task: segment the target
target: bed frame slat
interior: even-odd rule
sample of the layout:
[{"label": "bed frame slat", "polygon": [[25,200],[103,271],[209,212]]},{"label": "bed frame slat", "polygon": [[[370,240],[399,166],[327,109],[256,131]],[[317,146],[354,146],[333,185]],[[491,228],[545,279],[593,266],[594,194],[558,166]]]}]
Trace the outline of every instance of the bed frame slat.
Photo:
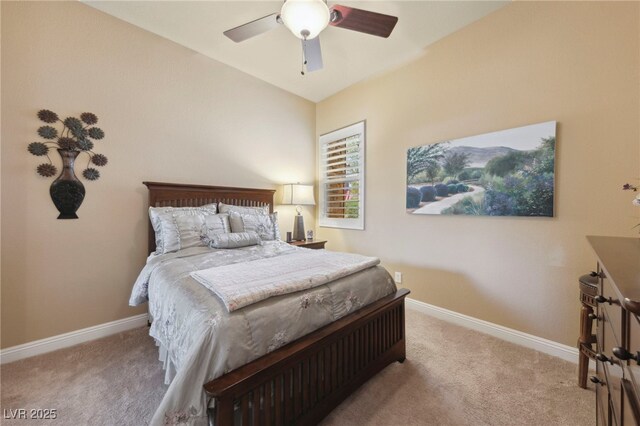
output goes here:
[{"label": "bed frame slat", "polygon": [[[232,414],[215,426],[233,426],[250,424],[244,401],[248,398],[255,398],[254,389],[264,386],[267,390],[275,380],[274,401],[265,395],[262,407],[254,403],[251,418],[265,419],[259,424],[316,424],[351,393],[372,376],[392,362],[404,362],[406,350],[404,332],[396,333],[400,328],[404,314],[404,299],[409,292],[404,288],[312,333],[206,384],[204,388],[208,395],[216,400],[216,419],[221,418],[220,412],[229,413],[229,409],[220,404],[228,401],[239,407],[235,422]],[[394,326],[393,318],[398,318],[398,327]],[[366,357],[367,352],[372,358]]]},{"label": "bed frame slat", "polygon": [[270,380],[265,383],[265,390],[264,407],[263,412],[264,410],[264,424],[271,425],[273,420],[272,419],[272,408],[274,403],[273,396],[273,388],[274,384],[273,380]]}]

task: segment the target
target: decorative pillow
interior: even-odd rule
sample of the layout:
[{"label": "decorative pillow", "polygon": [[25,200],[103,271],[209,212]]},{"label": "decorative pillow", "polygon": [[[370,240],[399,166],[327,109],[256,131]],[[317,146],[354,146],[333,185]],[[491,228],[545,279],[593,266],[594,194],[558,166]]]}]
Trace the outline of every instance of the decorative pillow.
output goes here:
[{"label": "decorative pillow", "polygon": [[239,233],[214,234],[210,239],[208,245],[210,248],[219,249],[231,249],[255,245],[259,244],[261,240],[259,235],[254,232],[243,232]]},{"label": "decorative pillow", "polygon": [[208,245],[208,241],[202,238],[203,234],[227,233],[231,232],[227,214],[220,214],[206,215],[202,214],[194,215],[175,215],[174,213],[173,218],[178,234],[178,243],[176,248],[175,243],[168,246],[165,241],[165,248],[166,252],[175,251],[191,247]]},{"label": "decorative pillow", "polygon": [[245,207],[241,206],[229,205],[223,203],[219,203],[219,213],[231,213],[252,214],[269,215],[269,206],[255,207]]},{"label": "decorative pillow", "polygon": [[231,228],[233,233],[247,232],[249,231],[256,232],[262,240],[280,240],[280,236],[277,218],[277,213],[273,213],[268,215],[256,214],[244,214],[236,212],[232,212],[229,217]]},{"label": "decorative pillow", "polygon": [[156,254],[163,254],[180,249],[179,233],[173,216],[184,216],[211,215],[216,214],[216,204],[210,204],[199,207],[186,207],[182,208],[168,207],[149,207],[149,213],[150,219],[155,233],[156,247]]},{"label": "decorative pillow", "polygon": [[215,215],[205,216],[203,225],[200,233],[199,238],[205,246],[209,246],[212,237],[215,235],[231,233],[231,231],[228,214],[217,214]]}]

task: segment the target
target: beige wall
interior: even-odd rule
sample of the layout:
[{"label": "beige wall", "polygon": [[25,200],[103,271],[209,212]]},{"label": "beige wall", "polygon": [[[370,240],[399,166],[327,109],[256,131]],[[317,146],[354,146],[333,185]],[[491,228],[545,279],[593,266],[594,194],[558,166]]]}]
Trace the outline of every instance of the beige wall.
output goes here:
[{"label": "beige wall", "polygon": [[[314,155],[315,107],[312,103],[77,2],[23,3],[2,2],[2,127],[1,131],[2,257],[2,348],[142,313],[146,308],[127,307],[129,292],[146,256],[146,188],[140,183],[145,180],[272,188],[281,183],[298,181],[310,184],[314,179]],[[110,158],[99,182],[85,182],[87,197],[78,212],[79,220],[59,220],[48,193],[52,180],[37,176],[34,169],[41,160],[27,153],[27,143],[38,140],[36,111],[46,107],[62,115],[77,115],[85,110],[96,113],[107,136],[95,149]],[[292,229],[293,208],[280,208],[282,232]],[[306,223],[313,227],[313,210],[306,210]],[[59,165],[54,151],[52,158]]]},{"label": "beige wall", "polygon": [[[528,2],[510,5],[427,48],[422,59],[389,74],[354,86],[318,104],[316,126],[319,135],[363,119],[367,119],[366,231],[343,231],[319,227],[318,236],[329,240],[328,248],[379,255],[390,271],[402,271],[412,297],[419,300],[559,342],[574,346],[578,332],[578,302],[577,277],[593,268],[595,261],[585,240],[585,234],[635,236],[632,226],[638,221],[638,210],[631,205],[631,194],[620,191],[622,183],[640,177],[640,35],[638,3]],[[558,120],[556,217],[551,219],[415,216],[405,213],[406,151],[409,147],[541,122]]]},{"label": "beige wall", "polygon": [[[2,348],[145,312],[126,306],[131,284],[144,263],[146,239],[146,189],[140,181],[149,180],[259,187],[314,179],[314,136],[345,125],[368,119],[366,231],[318,230],[332,248],[378,255],[391,271],[401,270],[414,298],[573,346],[577,332],[577,276],[593,267],[594,260],[583,237],[588,234],[633,236],[634,211],[628,194],[619,190],[621,183],[639,176],[640,115],[639,4],[515,3],[427,48],[422,59],[382,77],[359,84],[315,106],[224,65],[78,3],[1,2],[1,40],[2,46],[1,212]],[[408,147],[545,121],[558,120],[557,218],[551,219],[448,217],[417,217],[404,213],[405,158]],[[108,136],[96,149],[111,159],[99,181],[86,183],[87,195],[77,220],[60,221],[47,192],[52,180],[38,177],[34,171],[39,159],[25,152],[39,125],[34,113],[44,107],[65,115],[94,111]],[[281,231],[291,230],[293,207],[281,207]],[[304,215],[308,227],[313,227],[312,209]]]}]

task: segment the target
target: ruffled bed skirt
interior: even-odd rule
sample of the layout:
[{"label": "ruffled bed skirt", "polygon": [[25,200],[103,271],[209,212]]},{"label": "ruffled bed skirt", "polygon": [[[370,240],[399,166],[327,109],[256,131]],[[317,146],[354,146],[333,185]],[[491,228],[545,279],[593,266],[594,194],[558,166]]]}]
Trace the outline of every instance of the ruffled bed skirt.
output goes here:
[{"label": "ruffled bed skirt", "polygon": [[171,383],[176,374],[176,370],[175,366],[171,360],[168,351],[161,342],[154,338],[156,344],[159,350],[159,359],[163,364],[163,370],[165,370],[165,375],[164,382],[167,386]]},{"label": "ruffled bed skirt", "polygon": [[[165,373],[164,382],[165,385],[170,385],[177,373],[175,366],[172,361],[168,351],[162,343],[156,339],[154,339],[159,352],[159,360],[162,362]],[[215,402],[212,398],[208,403],[208,407],[207,414],[208,420],[198,418],[190,419],[195,422],[187,421],[186,424],[206,424],[209,426],[214,426],[213,419],[213,410],[215,406]],[[176,423],[171,422],[174,420],[170,415],[170,419],[165,419],[165,424],[184,424],[180,422],[184,419],[179,415]],[[240,407],[234,407],[235,414],[238,418],[239,423],[240,415],[238,409]]]}]

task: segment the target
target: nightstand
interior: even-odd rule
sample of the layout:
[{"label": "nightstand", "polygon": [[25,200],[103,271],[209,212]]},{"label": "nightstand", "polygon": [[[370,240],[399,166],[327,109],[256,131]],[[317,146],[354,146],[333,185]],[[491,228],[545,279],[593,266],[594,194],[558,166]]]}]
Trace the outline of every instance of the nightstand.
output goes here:
[{"label": "nightstand", "polygon": [[325,244],[327,241],[308,240],[306,241],[293,241],[289,242],[289,244],[300,247],[312,249],[323,249],[325,248]]}]

